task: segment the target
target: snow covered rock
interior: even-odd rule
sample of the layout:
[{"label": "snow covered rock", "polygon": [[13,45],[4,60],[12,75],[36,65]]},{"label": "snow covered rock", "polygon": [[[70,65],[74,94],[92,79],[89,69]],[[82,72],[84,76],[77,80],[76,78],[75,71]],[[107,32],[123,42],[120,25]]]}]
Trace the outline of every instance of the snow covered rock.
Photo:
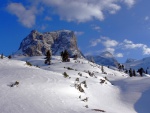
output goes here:
[{"label": "snow covered rock", "polygon": [[91,61],[91,60],[100,65],[111,66],[115,66],[116,67],[118,63],[118,62],[110,52],[107,51],[100,54],[101,55],[93,56],[86,56],[87,59]]},{"label": "snow covered rock", "polygon": [[77,44],[77,40],[75,35],[73,31],[66,30],[62,30],[51,32],[49,32],[41,33],[35,30],[34,30],[25,38],[24,38],[20,45],[19,49],[15,54],[19,55],[34,56],[38,56],[45,55],[45,53],[49,50],[51,50],[53,55],[60,55],[60,52],[64,51],[65,49],[69,52],[70,56],[70,57],[74,55],[78,55],[78,57],[82,57],[82,55],[78,48]]}]

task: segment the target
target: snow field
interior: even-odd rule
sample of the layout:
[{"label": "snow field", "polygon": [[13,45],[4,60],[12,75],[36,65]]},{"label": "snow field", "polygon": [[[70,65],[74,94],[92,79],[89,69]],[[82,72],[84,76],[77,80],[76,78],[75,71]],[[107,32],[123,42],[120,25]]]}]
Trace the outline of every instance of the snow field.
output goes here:
[{"label": "snow field", "polygon": [[[7,59],[0,59],[0,111],[3,113],[39,113],[96,113],[91,109],[97,109],[106,111],[106,113],[149,113],[150,109],[143,104],[150,104],[150,101],[146,101],[148,97],[150,86],[150,82],[149,77],[138,77],[132,78],[128,77],[125,73],[114,70],[104,67],[104,70],[108,73],[104,75],[101,71],[101,66],[90,62],[84,59],[79,59],[75,60],[71,59],[71,62],[61,62],[60,56],[53,56],[51,65],[44,65],[44,57],[39,57],[20,57],[14,58],[17,60]],[[80,83],[84,81],[86,81],[87,85],[87,89],[83,84],[81,85],[84,90],[84,93],[82,93],[75,87],[75,83]],[[11,82],[12,83],[19,80],[19,85],[14,87],[10,87]],[[105,81],[102,85],[100,82],[100,78],[104,80],[104,77],[107,77],[109,81]],[[34,66],[28,66],[24,61],[31,62]],[[69,76],[68,78],[64,78],[63,73],[66,72]],[[94,73],[93,77],[89,76],[88,71]],[[87,98],[88,98],[88,101],[82,101]],[[78,77],[80,81],[75,81]],[[39,66],[41,68],[35,67],[35,66]],[[88,108],[84,107],[88,105]],[[22,59],[23,61],[18,61]]]}]

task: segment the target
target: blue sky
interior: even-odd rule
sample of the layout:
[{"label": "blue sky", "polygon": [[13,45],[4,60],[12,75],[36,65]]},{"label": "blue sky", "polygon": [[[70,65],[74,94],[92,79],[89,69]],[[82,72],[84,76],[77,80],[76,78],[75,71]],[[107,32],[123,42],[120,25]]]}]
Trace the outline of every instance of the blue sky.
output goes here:
[{"label": "blue sky", "polygon": [[72,30],[76,33],[79,47],[82,52],[86,55],[97,55],[104,51],[108,51],[112,53],[120,62],[124,62],[128,58],[132,58],[139,59],[150,56],[150,13],[149,0],[33,0],[35,1],[27,0],[0,0],[0,35],[1,39],[0,44],[0,53],[5,53],[3,54],[8,55],[16,51],[19,47],[21,41],[29,34],[31,30],[35,29],[40,32],[44,32],[65,29]]}]

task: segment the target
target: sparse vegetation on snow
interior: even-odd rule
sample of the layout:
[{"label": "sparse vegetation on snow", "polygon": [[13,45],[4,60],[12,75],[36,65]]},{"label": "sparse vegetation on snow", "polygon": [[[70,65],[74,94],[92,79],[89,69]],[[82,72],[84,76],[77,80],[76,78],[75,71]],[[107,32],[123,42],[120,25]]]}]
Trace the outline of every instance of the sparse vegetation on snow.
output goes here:
[{"label": "sparse vegetation on snow", "polygon": [[[70,62],[60,62],[62,57],[58,56],[52,56],[51,65],[44,64],[44,56],[38,56],[34,57],[17,57],[10,60],[6,58],[0,61],[0,91],[1,89],[0,95],[1,99],[0,108],[1,113],[8,113],[8,111],[12,113],[28,113],[26,112],[35,113],[53,113],[57,112],[72,113],[93,113],[97,112],[116,113],[149,113],[149,107],[144,105],[149,105],[150,101],[147,101],[149,97],[149,93],[150,81],[149,76],[144,75],[143,77],[138,76],[134,77],[129,77],[129,73],[124,73],[124,71],[120,71],[103,66],[104,72],[107,73],[102,73],[101,66],[83,59],[78,58],[77,61],[70,57]],[[31,66],[23,65],[26,63],[25,60],[36,66]],[[18,61],[22,59],[24,61]],[[38,65],[39,68],[35,67]],[[63,79],[66,78],[71,78],[69,79]],[[7,107],[3,105],[7,105]]]}]

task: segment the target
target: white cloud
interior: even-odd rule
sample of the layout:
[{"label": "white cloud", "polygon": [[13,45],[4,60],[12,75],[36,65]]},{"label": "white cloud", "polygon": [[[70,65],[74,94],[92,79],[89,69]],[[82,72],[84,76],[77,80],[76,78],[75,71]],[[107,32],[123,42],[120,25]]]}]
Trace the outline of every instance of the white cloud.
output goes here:
[{"label": "white cloud", "polygon": [[11,3],[7,6],[7,10],[12,14],[17,16],[18,17],[18,21],[22,23],[25,27],[31,28],[35,23],[36,15],[37,11],[35,7],[32,7],[28,9],[24,7],[21,3]]},{"label": "white cloud", "polygon": [[41,30],[45,30],[47,28],[46,25],[42,25],[41,28]]},{"label": "white cloud", "polygon": [[[107,51],[111,53],[116,57],[124,57],[124,53],[129,52],[129,50],[136,49],[140,51],[138,52],[142,51],[140,52],[144,54],[142,55],[150,55],[150,46],[149,48],[146,44],[138,43],[134,43],[133,41],[125,39],[123,42],[124,43],[120,43],[115,40],[113,40],[108,37],[101,37],[101,38],[91,41],[91,46],[95,46],[99,44],[103,44],[104,48],[103,47],[101,51],[100,49],[100,53],[102,51]],[[127,50],[127,51],[125,50],[126,48]],[[123,54],[122,52],[123,49]],[[120,53],[115,53],[118,52]]]},{"label": "white cloud", "polygon": [[117,53],[115,56],[119,58],[123,57],[125,56],[121,53]]},{"label": "white cloud", "polygon": [[115,50],[114,48],[105,48],[104,51],[107,51],[113,54],[114,54]]},{"label": "white cloud", "polygon": [[78,31],[73,32],[75,33],[75,35],[79,36],[84,34],[84,32]]},{"label": "white cloud", "polygon": [[142,50],[144,55],[150,55],[150,49],[147,45],[139,43],[137,44],[133,43],[133,42],[126,39],[125,39],[123,43],[123,47],[125,47],[127,49],[137,49],[137,48]]},{"label": "white cloud", "polygon": [[133,42],[126,39],[124,40],[124,44],[123,44],[126,49],[132,49],[141,48],[145,45],[143,44],[138,43],[140,44],[134,44]]},{"label": "white cloud", "polygon": [[[99,45],[97,44],[102,44],[104,47],[105,48],[101,51],[107,51],[113,54],[114,56],[115,52],[116,46],[118,46],[119,42],[118,42],[115,40],[113,40],[107,37],[101,37],[101,38],[91,41],[91,46],[94,46],[92,47]],[[99,52],[99,51],[98,50],[98,52]]]},{"label": "white cloud", "polygon": [[118,45],[118,42],[116,40],[112,40],[106,37],[102,37],[103,41],[103,45],[108,48],[110,47],[114,47]]},{"label": "white cloud", "polygon": [[135,0],[123,0],[126,5],[131,8],[135,3]]},{"label": "white cloud", "polygon": [[[105,13],[114,14],[118,12],[121,8],[121,2],[128,5],[130,7],[134,5],[135,4],[135,0],[35,0],[37,1],[33,1],[27,2],[32,4],[29,4],[33,7],[25,6],[20,3],[11,3],[7,6],[7,10],[12,14],[16,15],[18,17],[18,21],[22,23],[25,26],[29,28],[33,26],[35,23],[37,13],[43,12],[45,10],[45,16],[44,20],[51,20],[47,13],[56,14],[63,20],[79,22],[85,22],[96,19],[97,20],[101,21],[105,19]],[[100,30],[100,27],[95,27],[96,30]],[[45,7],[46,9],[44,9]]]},{"label": "white cloud", "polygon": [[146,55],[150,55],[150,48],[148,47],[146,46],[148,45],[144,45],[143,48],[143,54]]},{"label": "white cloud", "polygon": [[[120,3],[122,2],[130,7],[134,5],[135,4],[135,0],[37,0],[40,2],[46,6],[47,6],[53,9],[54,13],[59,15],[61,19],[69,21],[85,22],[88,21],[95,19],[100,20],[100,21],[104,20],[105,16],[104,12],[107,12],[111,14],[115,14],[117,12],[121,9],[121,5]],[[70,3],[69,4],[69,5],[66,4]]]},{"label": "white cloud", "polygon": [[132,41],[125,39],[124,42],[125,43],[129,44],[134,43]]},{"label": "white cloud", "polygon": [[97,46],[97,43],[98,45],[101,41],[101,39],[95,39],[97,40],[93,40],[90,42],[92,47]]},{"label": "white cloud", "polygon": [[146,16],[144,20],[147,21],[150,19],[149,16]]},{"label": "white cloud", "polygon": [[99,26],[95,25],[91,25],[92,29],[97,31],[100,32],[101,30],[101,28]]}]

